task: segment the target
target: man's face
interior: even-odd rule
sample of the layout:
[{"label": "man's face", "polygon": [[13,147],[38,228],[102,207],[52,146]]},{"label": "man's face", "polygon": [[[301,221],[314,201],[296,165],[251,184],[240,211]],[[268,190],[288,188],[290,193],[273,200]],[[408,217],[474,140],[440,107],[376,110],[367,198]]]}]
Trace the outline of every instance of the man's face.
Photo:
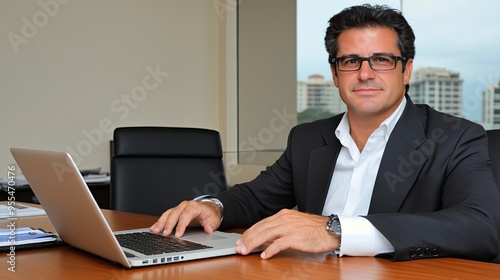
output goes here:
[{"label": "man's face", "polygon": [[[370,117],[382,121],[388,117],[398,106],[404,97],[405,89],[405,85],[408,84],[411,76],[413,60],[411,59],[407,61],[405,72],[402,72],[402,61],[398,61],[394,70],[376,71],[371,69],[368,61],[363,61],[361,67],[358,71],[347,72],[339,71],[332,64],[331,68],[335,86],[339,88],[340,95],[342,99],[346,104],[348,108],[348,113],[350,118],[361,117]],[[362,57],[368,57],[374,54],[385,53],[397,56],[401,56],[397,43],[397,35],[395,31],[386,27],[371,27],[367,28],[355,28],[349,29],[341,33],[338,38],[338,43],[339,47],[337,57],[352,55],[356,55]]]}]

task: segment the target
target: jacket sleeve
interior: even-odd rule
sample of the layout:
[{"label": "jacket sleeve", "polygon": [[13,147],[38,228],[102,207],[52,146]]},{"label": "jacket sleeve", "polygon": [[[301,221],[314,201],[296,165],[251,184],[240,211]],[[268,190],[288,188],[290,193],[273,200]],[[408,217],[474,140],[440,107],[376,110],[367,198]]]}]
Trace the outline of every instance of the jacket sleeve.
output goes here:
[{"label": "jacket sleeve", "polygon": [[[395,261],[437,257],[455,257],[485,261],[499,261],[500,209],[500,193],[491,174],[486,135],[483,128],[475,124],[470,124],[467,128],[463,129],[457,137],[450,137],[442,147],[437,147],[436,151],[426,163],[419,177],[407,196],[403,205],[398,213],[381,213],[365,216],[394,246],[395,252],[383,257],[388,257]],[[436,208],[431,211],[414,211],[426,204],[437,204]],[[442,153],[439,149],[445,150],[450,148],[450,153]],[[433,160],[432,156],[438,156],[445,159]],[[431,199],[438,203],[430,203]],[[420,194],[429,194],[424,197]]]},{"label": "jacket sleeve", "polygon": [[275,163],[268,167],[263,171],[252,181],[236,185],[221,193],[217,196],[224,206],[224,218],[220,229],[237,228],[246,228],[263,219],[276,213],[280,210],[286,208],[293,208],[296,204],[294,193],[290,150],[292,134],[293,135],[295,127],[290,133],[286,150]]}]

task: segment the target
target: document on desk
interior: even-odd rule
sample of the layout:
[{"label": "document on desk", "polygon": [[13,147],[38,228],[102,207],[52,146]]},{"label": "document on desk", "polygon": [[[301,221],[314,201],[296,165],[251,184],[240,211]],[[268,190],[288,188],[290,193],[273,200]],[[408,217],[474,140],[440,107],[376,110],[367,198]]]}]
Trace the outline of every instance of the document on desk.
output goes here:
[{"label": "document on desk", "polygon": [[110,177],[108,174],[104,173],[100,174],[91,174],[83,176],[84,181],[87,183],[109,183],[110,181]]},{"label": "document on desk", "polygon": [[[11,178],[0,178],[0,185],[4,191],[7,191],[8,187],[23,187],[28,186],[28,183],[24,176],[20,175],[18,177],[17,175],[13,181]],[[12,185],[12,182],[14,182],[14,185]]]},{"label": "document on desk", "polygon": [[32,216],[46,215],[46,213],[43,209],[29,206],[17,203],[13,204],[15,205],[0,205],[0,219],[21,217]]},{"label": "document on desk", "polygon": [[0,229],[0,247],[12,245],[21,245],[39,243],[56,241],[57,237],[54,233],[46,232],[40,229],[35,229],[28,227],[22,227],[24,228],[12,229]]}]

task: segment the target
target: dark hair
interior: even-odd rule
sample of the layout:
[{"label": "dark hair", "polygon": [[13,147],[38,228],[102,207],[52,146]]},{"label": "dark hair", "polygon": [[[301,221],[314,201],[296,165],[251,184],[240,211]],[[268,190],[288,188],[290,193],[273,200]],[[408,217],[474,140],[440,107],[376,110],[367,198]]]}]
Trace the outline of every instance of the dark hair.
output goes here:
[{"label": "dark hair", "polygon": [[[412,29],[400,11],[389,7],[385,5],[375,5],[366,4],[358,6],[353,6],[345,9],[332,17],[329,21],[329,25],[326,31],[325,42],[325,46],[329,56],[329,63],[332,63],[338,52],[338,44],[337,37],[344,31],[351,28],[374,27],[388,27],[394,30],[397,34],[397,43],[402,56],[408,58],[414,58],[415,54],[415,36]],[[403,70],[404,72],[404,63]]]}]

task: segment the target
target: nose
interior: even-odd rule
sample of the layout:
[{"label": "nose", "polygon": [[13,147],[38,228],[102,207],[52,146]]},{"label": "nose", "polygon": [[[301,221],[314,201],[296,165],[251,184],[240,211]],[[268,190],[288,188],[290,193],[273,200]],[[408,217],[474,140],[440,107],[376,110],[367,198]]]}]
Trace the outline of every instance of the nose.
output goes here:
[{"label": "nose", "polygon": [[369,64],[369,61],[366,60],[361,62],[361,66],[359,70],[358,71],[358,79],[362,80],[366,80],[373,79],[375,75],[374,76],[375,72],[374,71]]}]

